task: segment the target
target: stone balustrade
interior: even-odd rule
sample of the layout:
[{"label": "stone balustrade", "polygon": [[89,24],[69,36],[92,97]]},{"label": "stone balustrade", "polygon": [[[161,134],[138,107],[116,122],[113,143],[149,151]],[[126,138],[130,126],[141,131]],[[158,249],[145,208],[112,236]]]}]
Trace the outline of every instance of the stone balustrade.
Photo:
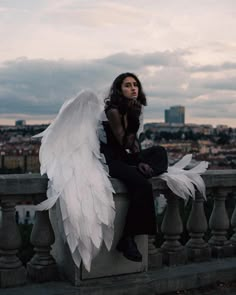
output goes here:
[{"label": "stone balustrade", "polygon": [[[218,170],[216,171],[209,171],[203,175],[207,188],[207,203],[198,192],[194,201],[190,199],[191,209],[186,219],[182,214],[187,210],[182,200],[169,191],[164,182],[157,178],[152,179],[154,195],[164,194],[167,200],[167,206],[160,223],[158,236],[162,237],[161,245],[157,248],[156,237],[150,236],[148,241],[149,257],[148,267],[154,268],[205,261],[220,258],[236,256],[236,208],[235,204],[236,194],[236,170]],[[36,282],[41,282],[58,279],[58,270],[57,265],[51,253],[51,248],[55,240],[54,232],[51,225],[48,212],[36,212],[35,220],[31,236],[31,242],[34,247],[35,256],[24,266],[17,255],[22,242],[15,216],[15,204],[20,201],[30,201],[38,203],[46,198],[47,177],[36,174],[29,175],[0,175],[0,205],[2,210],[0,226],[0,288],[25,284],[28,278]],[[111,179],[117,196],[126,194],[126,189],[119,180]],[[187,241],[183,241],[183,232],[188,234]],[[206,206],[209,212],[205,213]]]}]

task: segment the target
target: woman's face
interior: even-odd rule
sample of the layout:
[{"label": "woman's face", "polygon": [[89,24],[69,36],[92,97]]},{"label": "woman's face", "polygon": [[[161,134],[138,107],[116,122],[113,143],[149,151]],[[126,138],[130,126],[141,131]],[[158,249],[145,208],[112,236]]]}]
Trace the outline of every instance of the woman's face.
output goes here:
[{"label": "woman's face", "polygon": [[121,85],[121,89],[123,96],[124,96],[129,99],[137,99],[139,93],[139,89],[137,81],[132,77],[126,77],[123,81]]}]

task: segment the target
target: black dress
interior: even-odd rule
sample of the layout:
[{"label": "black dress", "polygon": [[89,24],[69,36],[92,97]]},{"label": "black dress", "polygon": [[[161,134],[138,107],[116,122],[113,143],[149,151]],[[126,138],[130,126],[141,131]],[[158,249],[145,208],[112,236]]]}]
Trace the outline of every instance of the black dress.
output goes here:
[{"label": "black dress", "polygon": [[167,170],[168,163],[165,149],[161,146],[157,146],[135,153],[128,153],[126,149],[120,144],[114,135],[108,121],[104,121],[103,126],[106,136],[106,143],[101,140],[101,153],[104,154],[106,162],[109,168],[109,172],[110,176],[122,180],[126,186],[128,191],[128,196],[130,201],[124,229],[123,232],[123,236],[133,236],[141,234],[156,234],[156,220],[152,186],[148,179],[138,170],[138,164],[141,162],[147,163],[153,168],[155,175],[161,174]]}]

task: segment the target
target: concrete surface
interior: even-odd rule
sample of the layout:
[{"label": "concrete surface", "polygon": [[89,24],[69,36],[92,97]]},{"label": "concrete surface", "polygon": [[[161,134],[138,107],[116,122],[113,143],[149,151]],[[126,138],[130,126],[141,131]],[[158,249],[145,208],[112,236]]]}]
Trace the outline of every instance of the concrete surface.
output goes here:
[{"label": "concrete surface", "polygon": [[173,267],[168,267],[158,270],[150,270],[145,273],[132,274],[100,279],[94,279],[83,281],[80,287],[73,287],[69,282],[54,282],[39,284],[28,283],[27,285],[21,287],[4,289],[0,289],[0,295],[68,295],[86,295],[90,294],[103,295],[136,295],[169,294],[217,295],[220,294],[236,295],[236,257],[222,260],[216,260],[209,262]]}]

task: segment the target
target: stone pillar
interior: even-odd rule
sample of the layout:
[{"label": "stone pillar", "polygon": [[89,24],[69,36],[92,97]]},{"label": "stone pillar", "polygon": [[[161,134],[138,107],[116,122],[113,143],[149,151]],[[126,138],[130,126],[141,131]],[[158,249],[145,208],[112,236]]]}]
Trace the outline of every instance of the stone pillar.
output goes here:
[{"label": "stone pillar", "polygon": [[[149,269],[154,268],[161,268],[162,266],[162,254],[156,246],[156,235],[149,235],[148,238],[148,267]],[[153,192],[155,207],[156,208],[157,200],[157,199],[159,196],[159,192],[155,191],[153,191]],[[156,225],[156,233],[158,233],[159,232],[158,225],[157,223]],[[156,213],[157,214],[158,214],[157,211],[156,209]]]},{"label": "stone pillar", "polygon": [[27,265],[27,269],[29,277],[34,281],[41,282],[53,280],[57,279],[58,275],[57,268],[54,258],[50,254],[51,249],[51,245],[54,243],[55,239],[54,233],[50,222],[49,217],[48,211],[37,211],[35,215],[35,221],[31,235],[31,242],[34,246],[35,255],[33,257]]},{"label": "stone pillar", "polygon": [[201,193],[196,192],[196,198],[192,202],[192,206],[190,214],[187,223],[187,229],[189,233],[190,238],[186,245],[187,254],[190,261],[197,262],[209,260],[211,256],[211,251],[209,246],[204,239],[204,235],[207,230],[208,225],[204,210],[204,198],[199,194]]},{"label": "stone pillar", "polygon": [[28,168],[27,164],[27,160],[28,156],[26,155],[24,155],[23,160],[23,172],[26,173]]},{"label": "stone pillar", "polygon": [[2,209],[2,221],[0,225],[0,287],[10,287],[24,284],[26,281],[26,271],[21,262],[17,256],[18,250],[20,247],[22,242],[20,234],[15,218],[15,203],[10,201],[1,201]]},{"label": "stone pillar", "polygon": [[165,240],[161,247],[161,250],[163,254],[163,262],[168,265],[175,265],[184,264],[186,261],[186,254],[184,246],[179,242],[180,236],[183,231],[183,226],[179,211],[179,197],[175,195],[169,190],[167,196],[167,206],[162,224],[161,229],[164,234],[164,238]]},{"label": "stone pillar", "polygon": [[4,171],[5,167],[5,156],[4,151],[1,155],[1,167]]},{"label": "stone pillar", "polygon": [[231,243],[227,238],[227,232],[229,228],[229,218],[226,210],[225,203],[226,197],[228,193],[225,188],[219,188],[216,190],[214,190],[214,204],[212,213],[210,217],[209,224],[211,231],[212,236],[208,242],[212,250],[212,256],[218,258],[225,257],[233,255],[233,247]]},{"label": "stone pillar", "polygon": [[149,269],[154,268],[161,268],[162,266],[162,261],[163,255],[156,246],[155,244],[156,240],[156,236],[154,235],[149,235],[148,238],[148,267]]},{"label": "stone pillar", "polygon": [[[231,225],[233,229],[234,232],[230,240],[232,244],[234,249],[234,253],[236,253],[236,203],[234,209],[232,216],[231,217]],[[236,200],[236,193],[234,193],[233,196],[234,200]]]}]

